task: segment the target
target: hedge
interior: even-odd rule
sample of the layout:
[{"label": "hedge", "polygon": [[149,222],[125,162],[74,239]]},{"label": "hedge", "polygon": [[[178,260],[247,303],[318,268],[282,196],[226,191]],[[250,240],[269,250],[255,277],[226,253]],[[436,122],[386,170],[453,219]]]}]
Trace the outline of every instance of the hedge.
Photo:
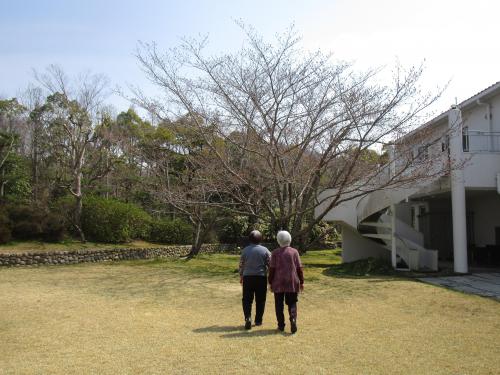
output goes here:
[{"label": "hedge", "polygon": [[113,243],[120,243],[127,242],[133,239],[147,239],[150,235],[150,226],[151,218],[149,214],[136,205],[122,202],[112,199],[107,199],[99,197],[85,197],[83,203],[83,207],[81,220],[84,233],[88,239],[96,242]]}]

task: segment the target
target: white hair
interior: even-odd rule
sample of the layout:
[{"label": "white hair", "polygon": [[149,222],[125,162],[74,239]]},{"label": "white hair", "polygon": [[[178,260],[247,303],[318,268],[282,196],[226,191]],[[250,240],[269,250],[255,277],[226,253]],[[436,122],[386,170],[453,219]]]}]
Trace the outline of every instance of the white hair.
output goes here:
[{"label": "white hair", "polygon": [[279,245],[283,247],[285,246],[289,246],[291,243],[292,239],[290,233],[286,231],[279,231],[277,234],[277,241]]}]

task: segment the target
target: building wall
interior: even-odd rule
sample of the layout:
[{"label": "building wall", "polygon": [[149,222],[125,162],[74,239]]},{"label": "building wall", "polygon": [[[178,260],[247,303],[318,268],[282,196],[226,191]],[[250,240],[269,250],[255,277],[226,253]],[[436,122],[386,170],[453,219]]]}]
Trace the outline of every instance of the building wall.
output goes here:
[{"label": "building wall", "polygon": [[492,107],[492,121],[493,129],[491,129],[495,132],[500,132],[500,95],[495,96],[491,101]]},{"label": "building wall", "polygon": [[468,126],[469,130],[475,130],[487,132],[493,131],[494,132],[500,132],[500,95],[496,95],[495,97],[489,99],[481,100],[482,102],[491,104],[491,123],[492,127],[490,130],[490,121],[488,117],[488,107],[485,105],[475,105],[472,109],[462,111],[462,117],[464,122],[464,126]]},{"label": "building wall", "polygon": [[488,245],[495,245],[495,228],[500,226],[500,195],[495,192],[485,192],[481,195],[477,195],[467,199],[467,210],[473,212],[474,227],[475,235],[475,245],[480,247]]},{"label": "building wall", "polygon": [[452,258],[453,252],[453,232],[451,210],[451,198],[448,193],[446,196],[439,198],[429,200],[429,212],[425,219],[424,230],[426,237],[424,241],[425,247],[431,249],[435,249],[439,251],[438,255],[440,260],[448,260]]},{"label": "building wall", "polygon": [[474,130],[488,132],[490,131],[489,126],[489,120],[487,116],[487,106],[475,106],[470,110],[466,111],[462,111],[463,126],[467,126],[470,130]]},{"label": "building wall", "polygon": [[377,244],[377,243],[362,236],[353,228],[347,225],[342,225],[342,259],[344,263],[352,262],[358,260],[370,257],[379,258],[383,258],[390,262],[390,251]]},{"label": "building wall", "polygon": [[465,188],[481,188],[496,189],[497,187],[496,175],[500,173],[500,153],[465,153],[466,161],[464,169]]},{"label": "building wall", "polygon": [[412,224],[411,217],[411,203],[408,203],[404,202],[397,205],[396,206],[396,217],[400,220],[404,222],[405,224],[410,225]]}]

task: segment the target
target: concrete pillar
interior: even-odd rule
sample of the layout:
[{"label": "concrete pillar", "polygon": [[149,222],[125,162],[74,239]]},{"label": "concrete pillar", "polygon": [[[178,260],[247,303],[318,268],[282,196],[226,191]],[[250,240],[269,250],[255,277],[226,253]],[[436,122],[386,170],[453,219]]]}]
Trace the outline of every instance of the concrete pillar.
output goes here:
[{"label": "concrete pillar", "polygon": [[450,141],[451,174],[452,219],[453,227],[454,271],[458,273],[468,273],[467,247],[466,209],[465,187],[464,180],[463,165],[464,159],[462,141],[462,124],[461,111],[457,108],[452,108],[449,112],[448,118],[450,131]]}]

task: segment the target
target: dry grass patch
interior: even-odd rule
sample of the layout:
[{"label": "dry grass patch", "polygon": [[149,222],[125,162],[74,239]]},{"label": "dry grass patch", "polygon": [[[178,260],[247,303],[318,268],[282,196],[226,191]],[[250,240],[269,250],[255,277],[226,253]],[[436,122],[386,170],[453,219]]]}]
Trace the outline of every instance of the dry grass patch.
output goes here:
[{"label": "dry grass patch", "polygon": [[294,335],[276,333],[273,310],[274,304],[270,293],[263,326],[247,332],[242,329],[241,292],[236,273],[237,256],[205,256],[193,261],[148,261],[0,270],[0,369],[6,374],[67,373],[227,374],[265,373],[322,374],[497,374],[500,367],[500,304],[492,300],[462,294],[409,280],[386,277],[344,278],[324,276],[328,263],[318,257],[335,260],[336,254],[325,252],[309,256],[306,290],[299,300],[299,332]]}]

